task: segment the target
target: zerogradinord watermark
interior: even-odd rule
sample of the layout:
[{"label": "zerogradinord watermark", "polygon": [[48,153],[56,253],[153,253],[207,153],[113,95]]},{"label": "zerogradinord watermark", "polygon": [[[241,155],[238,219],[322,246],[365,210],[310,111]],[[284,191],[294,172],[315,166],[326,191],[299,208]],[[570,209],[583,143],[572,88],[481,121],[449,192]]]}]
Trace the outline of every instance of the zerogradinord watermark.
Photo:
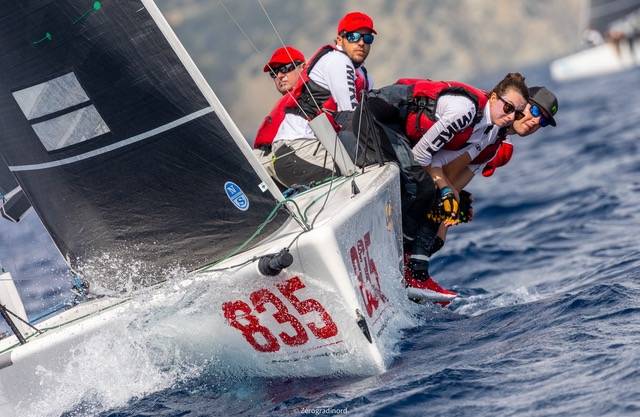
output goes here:
[{"label": "zerogradinord watermark", "polygon": [[348,412],[348,408],[298,408],[298,413],[305,415],[346,415]]}]

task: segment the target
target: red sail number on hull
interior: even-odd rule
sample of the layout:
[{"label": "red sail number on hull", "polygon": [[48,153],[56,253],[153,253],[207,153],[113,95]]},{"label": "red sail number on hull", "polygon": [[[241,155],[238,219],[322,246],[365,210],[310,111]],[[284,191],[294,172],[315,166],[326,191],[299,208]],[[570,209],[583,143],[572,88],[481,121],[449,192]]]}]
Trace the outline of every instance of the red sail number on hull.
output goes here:
[{"label": "red sail number on hull", "polygon": [[[311,298],[304,300],[299,299],[294,293],[299,290],[304,289],[305,285],[299,277],[295,276],[276,285],[280,293],[295,309],[299,316],[294,315],[277,295],[267,288],[258,289],[250,294],[249,299],[255,310],[243,300],[227,301],[222,306],[224,316],[230,326],[240,331],[246,340],[258,352],[275,352],[280,350],[281,346],[278,339],[287,346],[298,346],[306,344],[309,340],[309,335],[305,329],[305,325],[316,339],[328,339],[337,335],[338,331],[337,325],[321,303]],[[269,328],[260,323],[258,315],[266,311],[265,304],[270,304],[277,310],[271,315],[280,324],[287,324],[294,330],[291,334],[283,330],[279,332],[277,338]],[[317,323],[312,321],[302,324],[299,318],[311,312],[317,312],[322,323]]]},{"label": "red sail number on hull", "polygon": [[361,295],[365,305],[368,316],[372,317],[374,312],[379,308],[380,303],[386,303],[388,300],[382,291],[376,265],[369,253],[371,242],[370,232],[367,232],[350,250],[350,254],[354,272],[357,278]]}]

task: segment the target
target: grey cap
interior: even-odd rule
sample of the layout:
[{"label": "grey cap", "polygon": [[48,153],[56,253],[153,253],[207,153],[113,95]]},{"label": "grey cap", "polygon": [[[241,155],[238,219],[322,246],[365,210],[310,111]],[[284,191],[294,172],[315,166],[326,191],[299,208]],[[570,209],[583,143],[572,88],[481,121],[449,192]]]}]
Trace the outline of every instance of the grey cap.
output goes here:
[{"label": "grey cap", "polygon": [[552,126],[556,127],[556,122],[553,116],[557,113],[558,109],[558,101],[556,96],[550,91],[547,88],[540,86],[529,87],[529,101],[537,105],[544,110],[549,117],[545,116],[549,121]]}]

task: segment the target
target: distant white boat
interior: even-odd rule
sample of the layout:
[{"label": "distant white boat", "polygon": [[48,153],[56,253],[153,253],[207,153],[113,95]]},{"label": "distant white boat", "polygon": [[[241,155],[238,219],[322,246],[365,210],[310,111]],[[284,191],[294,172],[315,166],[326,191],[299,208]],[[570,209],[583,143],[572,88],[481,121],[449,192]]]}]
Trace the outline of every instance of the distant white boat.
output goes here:
[{"label": "distant white boat", "polygon": [[551,75],[554,80],[560,82],[609,74],[624,71],[636,67],[640,65],[640,39],[637,48],[631,49],[629,41],[622,41],[619,46],[619,51],[612,42],[599,45],[553,61],[550,66]]},{"label": "distant white boat", "polygon": [[[615,73],[630,69],[640,65],[640,0],[592,0],[584,1],[581,27],[582,35],[591,43],[595,45],[565,57],[554,60],[550,65],[550,72],[553,79],[560,82]],[[617,41],[611,39],[612,35]]]}]

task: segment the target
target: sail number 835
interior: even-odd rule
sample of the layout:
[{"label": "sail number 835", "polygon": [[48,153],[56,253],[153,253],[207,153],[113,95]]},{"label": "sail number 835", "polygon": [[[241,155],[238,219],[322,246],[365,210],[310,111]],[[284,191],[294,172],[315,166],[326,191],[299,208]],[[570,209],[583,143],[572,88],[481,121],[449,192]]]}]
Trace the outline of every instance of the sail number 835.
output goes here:
[{"label": "sail number 835", "polygon": [[[296,346],[305,344],[309,341],[309,336],[300,320],[290,313],[287,307],[278,296],[268,289],[262,288],[251,293],[249,297],[253,308],[244,301],[240,300],[225,302],[222,307],[223,313],[229,325],[239,330],[254,349],[261,352],[276,352],[281,348],[278,339],[287,346]],[[317,312],[322,320],[322,324],[311,322],[304,323],[316,339],[327,339],[338,335],[338,327],[325,309],[316,299],[301,300],[293,293],[305,287],[300,278],[296,276],[277,284],[278,292],[291,303],[298,313],[302,316],[312,312]],[[272,317],[280,324],[288,323],[293,330],[293,335],[282,330],[278,335],[277,339],[270,329],[260,323],[258,316],[253,313],[265,313],[267,304],[271,304],[275,309]]]}]

